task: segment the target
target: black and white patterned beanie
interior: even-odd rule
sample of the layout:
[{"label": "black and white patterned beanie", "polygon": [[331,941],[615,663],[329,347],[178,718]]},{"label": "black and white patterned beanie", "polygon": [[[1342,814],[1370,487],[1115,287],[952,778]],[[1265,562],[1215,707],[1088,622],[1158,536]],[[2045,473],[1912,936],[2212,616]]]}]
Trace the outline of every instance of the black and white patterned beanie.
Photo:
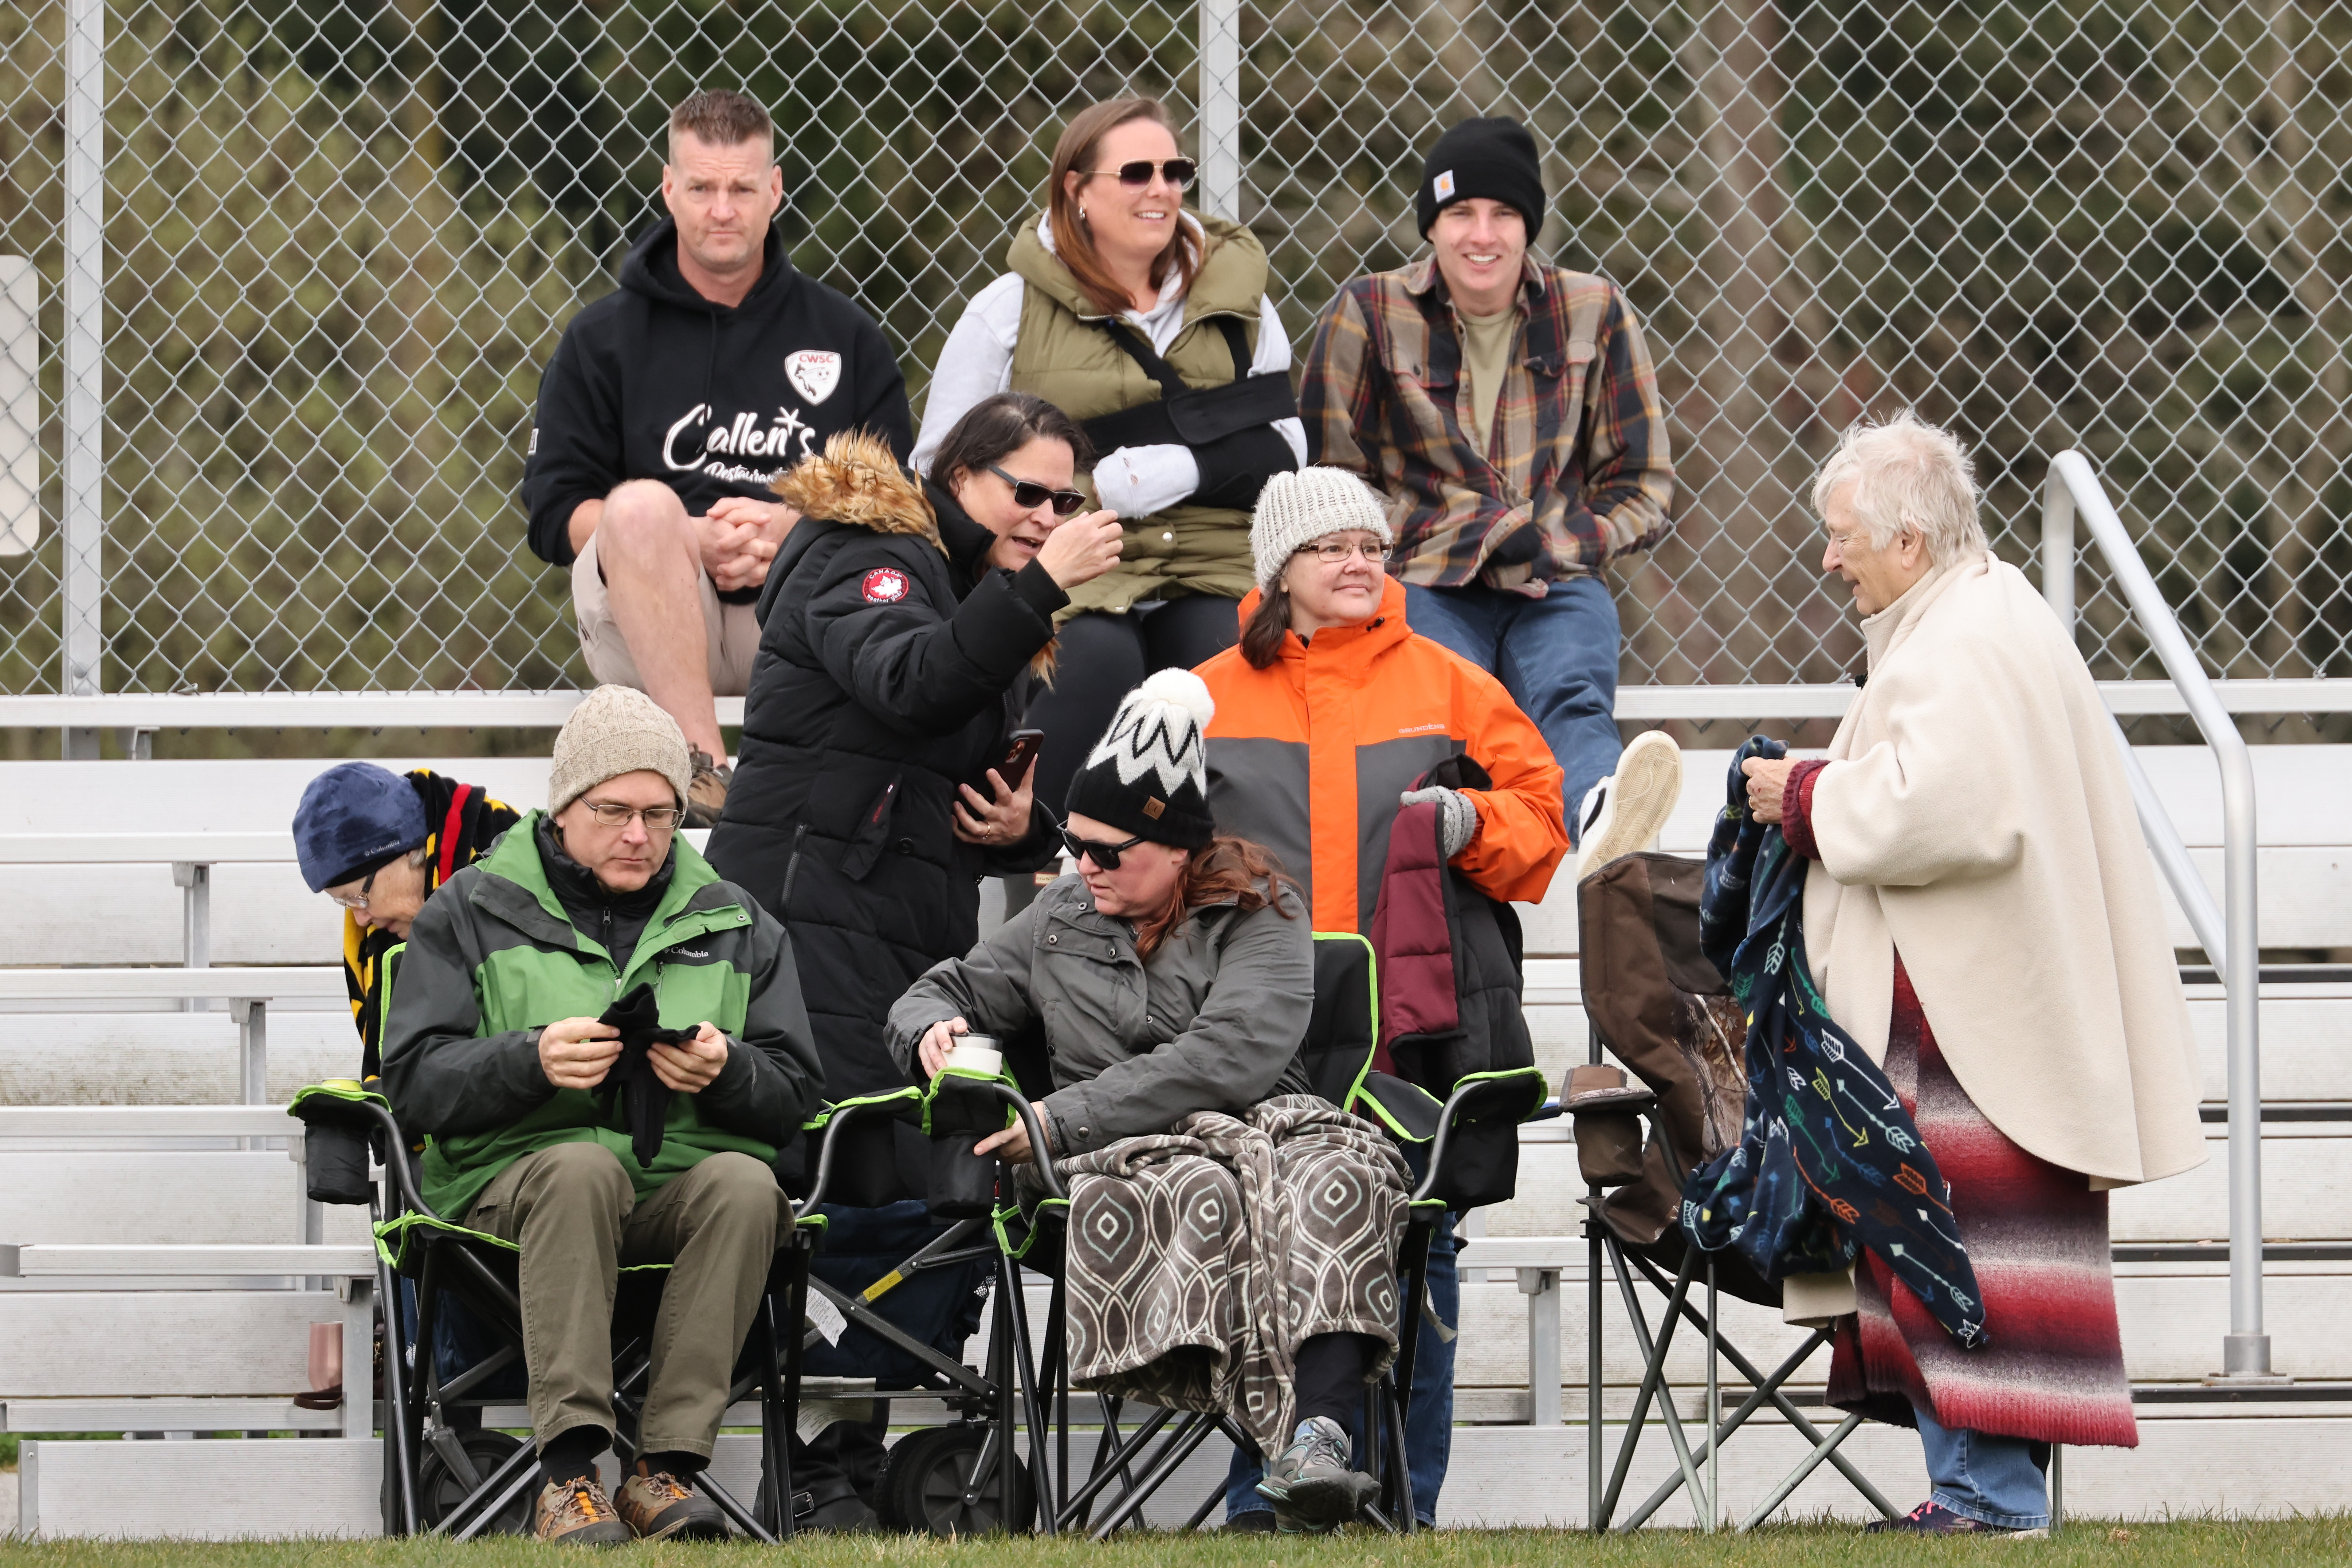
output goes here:
[{"label": "black and white patterned beanie", "polygon": [[1112,723],[1073,781],[1065,808],[1154,842],[1193,850],[1207,847],[1216,829],[1206,799],[1203,731],[1214,714],[1214,703],[1204,683],[1187,668],[1170,668],[1153,674],[1122,699]]}]

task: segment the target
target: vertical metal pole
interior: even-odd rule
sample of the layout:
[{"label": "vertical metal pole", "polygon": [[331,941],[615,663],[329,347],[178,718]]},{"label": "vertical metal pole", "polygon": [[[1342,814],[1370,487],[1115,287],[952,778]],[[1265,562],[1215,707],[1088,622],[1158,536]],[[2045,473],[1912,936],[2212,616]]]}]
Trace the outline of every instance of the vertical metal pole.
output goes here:
[{"label": "vertical metal pole", "polygon": [[1521,1268],[1517,1271],[1518,1290],[1528,1298],[1529,1425],[1538,1427],[1557,1426],[1560,1422],[1560,1282],[1559,1270],[1547,1268]]},{"label": "vertical metal pole", "polygon": [[[62,692],[69,696],[95,696],[100,691],[102,563],[104,247],[103,135],[105,0],[67,0],[66,141],[64,157],[64,525],[61,569]],[[96,728],[66,729],[61,751],[66,758],[95,760],[100,753]]]},{"label": "vertical metal pole", "polygon": [[25,554],[36,545],[40,533],[40,409],[39,277],[29,257],[0,256],[0,557]]},{"label": "vertical metal pole", "polygon": [[239,1093],[241,1104],[267,1104],[266,1002],[260,998],[233,1000],[230,1005],[233,1017],[239,1026]]},{"label": "vertical metal pole", "polygon": [[1706,1423],[1708,1437],[1706,1498],[1703,1533],[1715,1532],[1721,1511],[1719,1504],[1719,1455],[1722,1420],[1719,1373],[1720,1351],[1718,1288],[1716,1259],[1710,1253],[1707,1262],[1706,1298]]},{"label": "vertical metal pole", "polygon": [[[211,866],[204,863],[176,862],[173,866],[173,880],[184,891],[184,964],[190,969],[209,968]],[[199,998],[183,998],[182,1011],[200,1012],[208,1010],[208,1002]]]},{"label": "vertical metal pole", "polygon": [[1241,185],[1240,0],[1201,0],[1199,14],[1199,142],[1202,211],[1239,223]]},{"label": "vertical metal pole", "polygon": [[2073,641],[2075,620],[2074,579],[2075,558],[2073,502],[2061,476],[2054,466],[2046,482],[2042,543],[2038,561],[2042,595]]}]

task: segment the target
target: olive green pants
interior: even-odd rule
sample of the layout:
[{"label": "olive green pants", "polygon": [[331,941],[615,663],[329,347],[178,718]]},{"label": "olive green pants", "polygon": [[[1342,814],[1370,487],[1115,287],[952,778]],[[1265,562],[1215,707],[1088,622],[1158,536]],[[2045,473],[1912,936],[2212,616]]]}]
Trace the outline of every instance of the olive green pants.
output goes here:
[{"label": "olive green pants", "polygon": [[639,1203],[619,1158],[597,1142],[561,1144],[518,1159],[485,1189],[465,1222],[470,1227],[520,1245],[520,1289],[530,1415],[540,1448],[566,1430],[591,1425],[614,1431],[611,1322],[619,1268],[669,1262],[651,1342],[648,1388],[639,1429],[639,1450],[710,1456],[731,1385],[733,1368],[755,1316],[775,1250],[783,1197],[768,1165],[740,1152],[713,1153]]}]

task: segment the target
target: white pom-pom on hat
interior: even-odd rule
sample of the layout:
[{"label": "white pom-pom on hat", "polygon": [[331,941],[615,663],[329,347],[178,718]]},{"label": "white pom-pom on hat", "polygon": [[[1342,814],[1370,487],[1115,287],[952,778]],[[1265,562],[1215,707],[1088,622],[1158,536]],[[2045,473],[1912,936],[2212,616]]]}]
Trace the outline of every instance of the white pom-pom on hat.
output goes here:
[{"label": "white pom-pom on hat", "polygon": [[1126,700],[1156,700],[1179,705],[1190,713],[1195,726],[1204,731],[1213,719],[1216,705],[1205,683],[1189,668],[1175,666],[1151,674],[1135,689]]},{"label": "white pom-pom on hat", "polygon": [[1271,476],[1261,491],[1252,522],[1251,537],[1256,584],[1262,590],[1279,578],[1296,551],[1330,533],[1357,529],[1375,533],[1384,545],[1393,547],[1394,538],[1381,499],[1356,474],[1338,468],[1312,466]]}]

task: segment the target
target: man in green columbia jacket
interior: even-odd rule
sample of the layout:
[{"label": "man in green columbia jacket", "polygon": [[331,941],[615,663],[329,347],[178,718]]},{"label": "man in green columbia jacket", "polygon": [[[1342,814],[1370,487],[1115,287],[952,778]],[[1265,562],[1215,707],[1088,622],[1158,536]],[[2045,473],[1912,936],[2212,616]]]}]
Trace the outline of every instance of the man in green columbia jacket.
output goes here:
[{"label": "man in green columbia jacket", "polygon": [[[547,811],[527,814],[486,856],[437,889],[413,923],[383,1033],[383,1086],[405,1128],[429,1134],[422,1195],[441,1216],[517,1245],[530,1414],[546,1479],[534,1511],[539,1538],[581,1543],[727,1532],[716,1505],[687,1486],[707,1462],[787,1212],[769,1163],[821,1096],[822,1077],[784,930],[675,834],[692,771],[677,722],[639,691],[606,685],[585,700],[555,739]],[[614,1500],[599,1485],[594,1466],[614,1431],[609,1325],[620,1267],[670,1263],[656,1321],[636,1465]],[[596,1093],[624,1056],[619,1032],[598,1016],[642,984],[652,987],[661,1028],[693,1033],[678,1045],[653,1043],[645,1058],[668,1097],[657,1152],[645,1164],[635,1156],[625,1093]]]}]

